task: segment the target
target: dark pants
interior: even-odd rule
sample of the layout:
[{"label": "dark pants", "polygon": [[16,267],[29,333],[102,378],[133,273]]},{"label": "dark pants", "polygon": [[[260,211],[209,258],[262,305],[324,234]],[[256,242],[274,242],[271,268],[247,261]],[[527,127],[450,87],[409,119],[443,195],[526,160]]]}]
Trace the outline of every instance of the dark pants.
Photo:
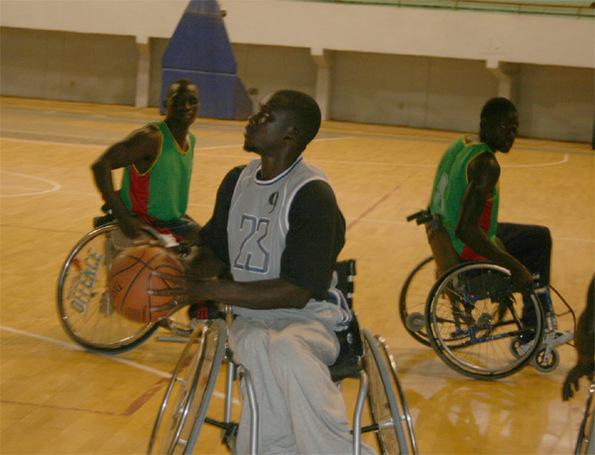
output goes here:
[{"label": "dark pants", "polygon": [[[549,228],[536,225],[527,225],[508,223],[498,223],[497,236],[502,242],[507,252],[509,253],[525,266],[532,274],[540,276],[537,280],[537,288],[546,288],[538,291],[537,295],[545,311],[548,312],[552,310],[552,305],[549,293],[548,287],[550,283],[550,276],[552,241]],[[530,302],[525,301],[525,306],[522,319],[527,323],[531,323],[535,317],[532,305],[526,306]]]},{"label": "dark pants", "polygon": [[497,236],[502,242],[507,252],[509,253],[525,266],[532,274],[538,274],[540,279],[536,280],[541,288],[550,285],[550,274],[552,242],[549,228],[536,225],[527,225],[508,223],[498,223]]}]

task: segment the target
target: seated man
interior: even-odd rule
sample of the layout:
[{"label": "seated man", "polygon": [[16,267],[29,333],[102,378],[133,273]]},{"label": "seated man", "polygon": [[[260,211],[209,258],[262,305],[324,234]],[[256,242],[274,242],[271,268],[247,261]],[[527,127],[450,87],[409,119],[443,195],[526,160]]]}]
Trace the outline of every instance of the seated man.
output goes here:
[{"label": "seated man", "polygon": [[[177,242],[197,237],[198,225],[185,218],[193,166],[195,137],[189,130],[197,115],[199,104],[198,90],[192,82],[183,79],[175,82],[169,87],[165,101],[166,113],[164,121],[150,123],[132,133],[124,139],[112,145],[93,163],[92,168],[96,184],[107,206],[118,220],[123,233],[132,240],[142,234],[141,224],[145,224],[166,235],[170,234]],[[124,168],[120,192],[115,191],[112,175],[112,170]]]},{"label": "seated man", "polygon": [[[229,333],[229,343],[236,359],[250,371],[254,383],[260,415],[259,430],[259,453],[347,454],[352,452],[352,438],[341,392],[331,379],[329,369],[340,352],[336,332],[346,327],[351,316],[343,299],[332,298],[329,289],[336,260],[345,242],[345,222],[328,179],[321,170],[305,161],[301,153],[317,133],[321,122],[321,114],[317,103],[307,94],[290,90],[282,90],[273,94],[249,120],[245,130],[244,149],[259,155],[259,159],[231,170],[224,179],[218,191],[213,215],[200,233],[202,247],[194,262],[195,275],[187,274],[185,278],[165,276],[177,285],[173,290],[153,291],[155,295],[175,295],[180,302],[198,299],[213,300],[232,305],[236,316]],[[247,405],[242,411],[237,442],[237,453],[248,453],[250,413]],[[225,268],[231,272],[233,279],[199,280],[200,276],[217,275]],[[362,446],[362,454],[373,453],[367,446]]]},{"label": "seated man", "polygon": [[[199,107],[199,94],[195,84],[184,78],[170,84],[164,103],[166,110],[165,120],[148,124],[108,148],[92,165],[95,182],[106,204],[118,221],[122,231],[128,238],[135,239],[142,234],[141,224],[150,226],[163,235],[168,246],[177,244],[192,245],[198,240],[199,225],[186,215],[194,158],[195,136],[189,129],[196,119]],[[190,319],[205,319],[218,311],[214,306],[208,311],[207,306],[196,304],[189,309]],[[120,192],[115,190],[111,171],[124,167]]]},{"label": "seated man", "polygon": [[574,392],[578,390],[579,386],[579,379],[584,376],[592,381],[595,373],[595,275],[590,281],[585,308],[579,318],[576,332],[574,338],[577,355],[577,363],[568,373],[562,389],[562,397],[565,402],[574,396]]},{"label": "seated man", "polygon": [[[535,288],[533,274],[539,276],[536,292],[546,313],[553,311],[548,289],[552,243],[549,229],[541,226],[504,223],[498,222],[500,168],[496,156],[497,152],[508,153],[513,145],[518,129],[518,113],[513,103],[504,98],[493,98],[486,103],[481,112],[479,135],[464,135],[451,144],[442,157],[435,177],[430,204],[431,212],[439,215],[461,260],[488,260],[509,270],[512,275],[513,288],[525,295]],[[529,311],[523,311],[523,321],[531,326],[536,316]],[[572,334],[561,334],[560,342],[566,342]]]}]

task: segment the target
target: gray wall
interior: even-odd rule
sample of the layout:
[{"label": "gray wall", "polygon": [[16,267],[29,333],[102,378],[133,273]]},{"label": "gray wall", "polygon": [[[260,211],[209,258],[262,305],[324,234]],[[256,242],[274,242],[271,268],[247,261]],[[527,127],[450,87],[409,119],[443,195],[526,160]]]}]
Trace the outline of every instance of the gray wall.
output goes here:
[{"label": "gray wall", "polygon": [[[479,110],[484,101],[498,92],[498,81],[482,61],[446,58],[408,56],[373,53],[335,51],[330,54],[333,67],[329,112],[332,119],[347,121],[461,131],[476,131]],[[0,41],[2,60],[0,68],[0,87],[2,95],[64,100],[134,105],[137,69],[137,50],[135,37],[0,27]],[[530,137],[585,142],[592,141],[594,106],[594,70],[589,68],[517,64],[518,104],[521,120],[520,135]],[[239,75],[249,91],[256,107],[264,95],[280,88],[290,87],[315,95],[317,65],[306,48],[242,44],[234,44]],[[156,106],[159,100],[161,76],[161,56],[167,45],[168,39],[152,37],[149,41],[151,59],[149,99],[150,105]]]}]

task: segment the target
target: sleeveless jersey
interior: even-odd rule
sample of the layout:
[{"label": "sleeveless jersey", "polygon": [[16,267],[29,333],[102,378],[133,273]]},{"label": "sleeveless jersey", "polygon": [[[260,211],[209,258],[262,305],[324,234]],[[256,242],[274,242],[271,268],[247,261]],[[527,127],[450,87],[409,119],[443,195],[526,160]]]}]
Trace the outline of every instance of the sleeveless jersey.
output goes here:
[{"label": "sleeveless jersey", "polygon": [[[458,219],[463,195],[468,185],[467,170],[470,163],[473,159],[482,153],[489,153],[494,154],[486,143],[468,143],[466,137],[464,136],[457,140],[448,148],[440,161],[434,182],[430,205],[431,212],[440,215],[443,223],[450,235],[454,247],[462,260],[485,259],[476,254],[459,239],[455,235],[456,224]],[[496,236],[499,200],[499,183],[497,183],[491,195],[487,201],[480,219],[480,225],[483,231],[494,241]]]},{"label": "sleeveless jersey", "polygon": [[157,127],[161,134],[161,143],[157,158],[149,170],[141,175],[133,165],[125,167],[122,179],[121,192],[121,198],[128,210],[149,224],[155,219],[165,221],[178,220],[186,214],[193,164],[195,138],[192,133],[188,132],[189,147],[187,151],[182,150],[171,133],[166,123],[162,121],[148,124]]},{"label": "sleeveless jersey", "polygon": [[[234,280],[240,282],[266,280],[279,278],[281,273],[281,261],[290,227],[289,216],[293,200],[300,189],[310,182],[320,180],[330,184],[325,174],[317,167],[305,162],[301,155],[293,165],[281,174],[270,180],[260,180],[257,175],[261,168],[261,159],[251,161],[241,173],[236,184],[231,201],[227,227],[230,267]],[[335,324],[339,325],[348,323],[350,316],[343,296],[331,290],[328,300],[334,303],[311,300],[304,309],[280,308],[268,310],[258,310],[235,307],[233,312],[246,318],[271,319],[288,318],[305,319],[316,317],[323,317]]]}]

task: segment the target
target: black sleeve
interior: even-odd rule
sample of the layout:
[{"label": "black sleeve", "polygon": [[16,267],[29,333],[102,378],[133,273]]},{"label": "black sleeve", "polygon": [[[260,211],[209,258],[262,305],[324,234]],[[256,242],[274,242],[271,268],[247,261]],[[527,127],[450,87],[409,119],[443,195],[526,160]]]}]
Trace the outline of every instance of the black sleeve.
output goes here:
[{"label": "black sleeve", "polygon": [[216,199],[214,211],[212,216],[199,233],[199,245],[209,247],[216,255],[221,260],[229,266],[229,253],[227,237],[227,225],[232,196],[240,174],[245,167],[245,165],[233,168],[224,178],[218,189]]},{"label": "black sleeve", "polygon": [[325,181],[313,181],[301,188],[295,197],[289,212],[289,231],[286,238],[286,246],[281,259],[281,273],[280,277],[304,289],[311,291],[315,299],[325,299],[327,294],[336,260],[345,242],[345,220],[339,209],[335,196],[331,187]]}]

